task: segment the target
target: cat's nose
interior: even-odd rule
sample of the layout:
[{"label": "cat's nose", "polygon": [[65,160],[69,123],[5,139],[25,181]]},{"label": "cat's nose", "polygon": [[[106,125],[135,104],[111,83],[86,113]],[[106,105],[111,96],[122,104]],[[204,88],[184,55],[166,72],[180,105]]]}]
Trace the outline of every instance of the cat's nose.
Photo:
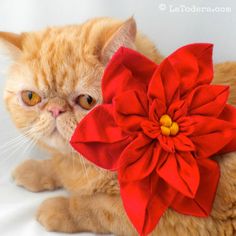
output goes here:
[{"label": "cat's nose", "polygon": [[61,114],[67,111],[66,110],[66,109],[62,107],[58,106],[52,106],[54,107],[50,107],[49,106],[48,111],[51,112],[52,116],[55,118],[56,118]]}]

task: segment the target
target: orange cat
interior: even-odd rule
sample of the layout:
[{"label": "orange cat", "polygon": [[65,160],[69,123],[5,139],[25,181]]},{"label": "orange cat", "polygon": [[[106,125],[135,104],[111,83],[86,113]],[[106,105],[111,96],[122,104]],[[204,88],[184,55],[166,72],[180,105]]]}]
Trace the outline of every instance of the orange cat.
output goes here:
[{"label": "orange cat", "polygon": [[[4,95],[6,105],[16,126],[37,142],[37,143],[51,152],[53,157],[44,161],[29,160],[23,163],[14,171],[13,176],[17,184],[35,192],[55,189],[62,187],[66,188],[71,194],[70,198],[60,197],[52,198],[44,201],[37,211],[37,220],[49,231],[68,232],[75,232],[88,231],[98,233],[112,233],[116,235],[137,235],[124,211],[119,194],[119,187],[115,174],[98,168],[87,162],[78,154],[73,151],[69,144],[70,138],[77,124],[91,109],[102,101],[100,85],[100,80],[106,64],[114,52],[121,46],[133,48],[158,63],[163,59],[153,45],[146,37],[136,32],[136,25],[133,19],[121,22],[106,18],[89,20],[85,24],[62,27],[54,27],[38,32],[24,33],[20,35],[9,33],[0,33],[1,48],[5,50],[12,60]],[[207,218],[199,218],[181,215],[171,210],[166,211],[152,235],[234,235],[236,227],[236,155],[232,153],[224,156],[224,158],[216,157],[220,164],[222,173],[218,190],[211,216]],[[236,73],[236,63],[227,63],[216,66],[216,83],[235,83]],[[228,102],[236,103],[234,94]]]}]

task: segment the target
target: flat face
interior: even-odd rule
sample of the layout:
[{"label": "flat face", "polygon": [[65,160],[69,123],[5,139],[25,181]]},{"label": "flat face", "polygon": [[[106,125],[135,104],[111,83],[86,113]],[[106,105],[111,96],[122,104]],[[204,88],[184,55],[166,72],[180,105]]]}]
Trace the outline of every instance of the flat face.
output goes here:
[{"label": "flat face", "polygon": [[5,101],[15,124],[31,137],[48,146],[62,152],[67,152],[70,150],[69,141],[77,123],[93,108],[101,102],[100,82],[104,68],[93,51],[82,39],[79,41],[74,39],[82,37],[84,32],[78,27],[74,33],[69,34],[68,28],[60,29],[48,30],[41,34],[34,34],[27,37],[24,43],[23,51],[17,61],[12,64],[9,71],[9,76],[5,90]]}]

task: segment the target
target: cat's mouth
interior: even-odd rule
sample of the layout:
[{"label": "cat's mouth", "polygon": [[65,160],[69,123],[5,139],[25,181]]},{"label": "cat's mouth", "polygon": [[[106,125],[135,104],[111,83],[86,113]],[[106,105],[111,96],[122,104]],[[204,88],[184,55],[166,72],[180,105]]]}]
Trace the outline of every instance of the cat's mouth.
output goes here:
[{"label": "cat's mouth", "polygon": [[56,126],[55,127],[51,133],[50,136],[52,136],[56,134],[60,134]]},{"label": "cat's mouth", "polygon": [[61,140],[64,142],[68,142],[71,138],[76,127],[77,123],[76,119],[72,116],[69,114],[67,114],[71,116],[67,117],[65,117],[66,113],[63,117],[63,115],[51,123],[51,128],[49,132],[48,133],[48,138],[51,139]]},{"label": "cat's mouth", "polygon": [[52,139],[57,138],[55,139],[59,138],[64,140],[68,140],[68,136],[67,138],[66,133],[67,132],[60,130],[56,125],[50,134],[49,137],[50,138]]},{"label": "cat's mouth", "polygon": [[63,135],[60,131],[60,130],[57,126],[56,124],[54,128],[52,131],[49,136],[55,136],[56,135],[63,136]]}]

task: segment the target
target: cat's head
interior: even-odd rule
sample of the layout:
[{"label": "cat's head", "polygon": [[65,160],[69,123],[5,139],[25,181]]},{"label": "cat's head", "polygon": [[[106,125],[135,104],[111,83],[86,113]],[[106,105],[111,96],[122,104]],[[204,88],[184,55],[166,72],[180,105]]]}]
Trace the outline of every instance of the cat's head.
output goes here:
[{"label": "cat's head", "polygon": [[[67,152],[70,150],[68,142],[77,124],[89,111],[102,102],[100,85],[101,79],[105,66],[115,51],[121,46],[136,48],[136,25],[133,19],[124,22],[120,22],[106,18],[92,19],[81,25],[77,25],[62,27],[54,27],[38,32],[23,33],[19,35],[10,33],[0,32],[0,47],[12,60],[4,93],[4,99],[13,121],[18,128],[24,130],[28,136],[38,140],[47,147],[63,152]],[[153,45],[149,44],[150,50],[154,50]],[[147,41],[144,47],[148,46],[147,39],[142,39]]]}]

